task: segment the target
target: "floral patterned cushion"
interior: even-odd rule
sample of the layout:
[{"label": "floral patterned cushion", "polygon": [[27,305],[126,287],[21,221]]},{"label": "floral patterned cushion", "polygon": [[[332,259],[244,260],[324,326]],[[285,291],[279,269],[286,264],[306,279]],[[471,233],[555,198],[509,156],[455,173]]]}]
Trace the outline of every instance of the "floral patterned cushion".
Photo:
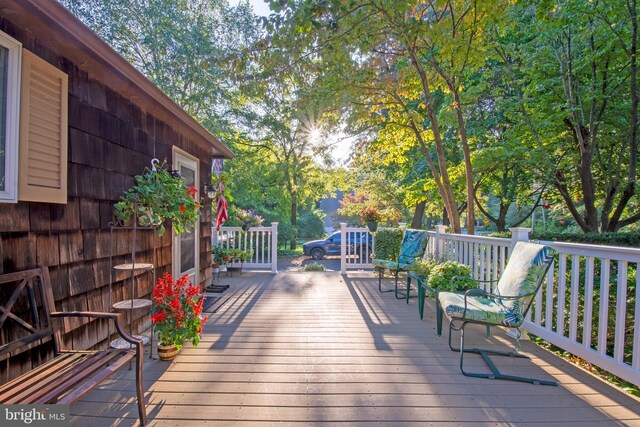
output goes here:
[{"label": "floral patterned cushion", "polygon": [[406,229],[404,233],[399,255],[398,260],[373,259],[372,262],[376,268],[380,269],[399,270],[407,270],[418,259],[423,256],[426,249],[427,242],[429,237],[427,231],[423,230]]},{"label": "floral patterned cushion", "polygon": [[409,268],[410,264],[400,263],[400,264],[396,261],[385,260],[381,259],[373,259],[372,262],[375,267],[380,269],[399,270],[405,270]]},{"label": "floral patterned cushion", "polygon": [[402,263],[409,265],[415,263],[416,260],[422,257],[425,251],[429,236],[426,230],[405,229],[403,239],[400,251],[399,260]]},{"label": "floral patterned cushion", "polygon": [[[501,276],[497,286],[497,294],[507,296],[518,296],[530,294],[536,291],[544,277],[546,273],[548,265],[552,262],[555,251],[549,247],[533,243],[523,242],[518,242],[515,246],[506,267]],[[510,311],[519,310],[524,310],[530,303],[534,295],[528,297],[516,300],[504,300],[503,303]]]},{"label": "floral patterned cushion", "polygon": [[466,314],[464,312],[464,295],[450,292],[440,292],[438,296],[440,303],[445,314],[450,318],[457,318],[462,319],[464,313],[464,319],[511,327],[518,327],[522,322],[523,318],[519,314],[514,315],[505,307],[501,303],[490,298],[478,296],[469,296],[467,299],[468,304]]}]

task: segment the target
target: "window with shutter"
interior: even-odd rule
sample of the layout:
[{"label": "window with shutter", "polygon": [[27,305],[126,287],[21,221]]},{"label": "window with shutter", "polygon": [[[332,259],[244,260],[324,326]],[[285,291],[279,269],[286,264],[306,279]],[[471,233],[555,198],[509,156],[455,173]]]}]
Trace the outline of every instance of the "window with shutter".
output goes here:
[{"label": "window with shutter", "polygon": [[66,74],[27,50],[23,49],[22,68],[20,120],[19,182],[18,200],[57,203],[67,203],[67,144],[68,98],[68,78]]}]

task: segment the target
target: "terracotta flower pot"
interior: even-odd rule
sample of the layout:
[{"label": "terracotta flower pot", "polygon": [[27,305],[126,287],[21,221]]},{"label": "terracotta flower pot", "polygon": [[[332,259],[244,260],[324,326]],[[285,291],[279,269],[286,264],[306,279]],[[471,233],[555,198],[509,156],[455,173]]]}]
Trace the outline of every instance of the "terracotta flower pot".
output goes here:
[{"label": "terracotta flower pot", "polygon": [[158,356],[160,360],[169,361],[173,360],[176,356],[180,350],[174,345],[164,345],[158,344],[157,350]]}]

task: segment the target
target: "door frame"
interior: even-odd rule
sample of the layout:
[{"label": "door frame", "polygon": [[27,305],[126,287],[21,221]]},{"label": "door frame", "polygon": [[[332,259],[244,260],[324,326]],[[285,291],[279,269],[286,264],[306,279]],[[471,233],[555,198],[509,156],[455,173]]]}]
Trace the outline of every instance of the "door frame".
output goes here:
[{"label": "door frame", "polygon": [[[176,279],[182,274],[188,274],[194,284],[199,284],[199,267],[200,225],[200,219],[196,223],[192,232],[195,233],[194,240],[194,268],[183,272],[179,272],[181,250],[180,252],[180,235],[177,235],[172,229],[172,274]],[[173,170],[179,170],[182,165],[195,169],[194,185],[199,192],[199,183],[200,163],[198,158],[175,146],[172,148]]]}]

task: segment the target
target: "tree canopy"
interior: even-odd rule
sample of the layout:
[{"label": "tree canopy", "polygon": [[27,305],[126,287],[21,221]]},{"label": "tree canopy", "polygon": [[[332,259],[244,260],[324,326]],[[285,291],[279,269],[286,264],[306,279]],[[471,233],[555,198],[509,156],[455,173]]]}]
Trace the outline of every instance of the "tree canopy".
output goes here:
[{"label": "tree canopy", "polygon": [[[478,0],[414,0],[399,2],[380,0],[270,0],[271,16],[257,19],[246,0],[233,7],[225,0],[60,0],[187,111],[232,148],[237,157],[228,164],[236,203],[290,228],[289,240],[294,247],[299,217],[312,224],[315,203],[338,187],[349,192],[341,213],[355,221],[362,206],[376,204],[387,223],[410,222],[414,228],[445,220],[457,232],[473,233],[479,218],[497,231],[528,222],[533,210],[553,206],[583,232],[614,232],[640,221],[637,172],[638,151],[637,0],[622,2],[567,0],[482,1]],[[356,140],[347,172],[339,172],[331,160],[331,136],[337,129]]]}]

